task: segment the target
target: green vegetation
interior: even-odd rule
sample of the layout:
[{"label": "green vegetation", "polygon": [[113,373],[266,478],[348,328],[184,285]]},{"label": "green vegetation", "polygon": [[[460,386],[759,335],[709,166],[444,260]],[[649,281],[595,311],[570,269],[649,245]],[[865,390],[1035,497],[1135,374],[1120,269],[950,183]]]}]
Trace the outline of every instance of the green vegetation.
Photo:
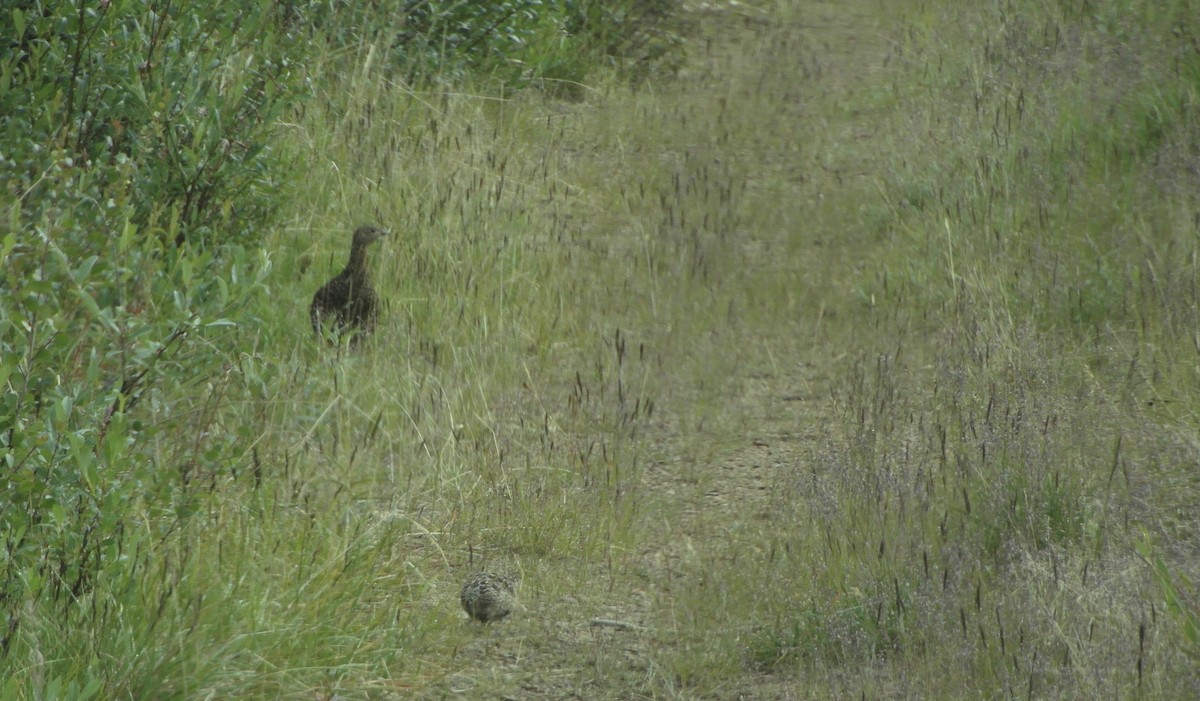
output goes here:
[{"label": "green vegetation", "polygon": [[[683,4],[593,1],[473,3],[21,3],[0,12],[0,149],[5,296],[0,297],[3,472],[0,476],[0,697],[11,698],[960,698],[1200,697],[1198,394],[1200,390],[1200,5],[1191,0]],[[397,232],[372,252],[374,281],[386,304],[377,333],[359,347],[324,347],[308,328],[310,295],[344,264],[352,228],[365,222]],[[481,567],[520,575],[523,610],[483,630],[466,624],[456,598],[465,575]]]}]

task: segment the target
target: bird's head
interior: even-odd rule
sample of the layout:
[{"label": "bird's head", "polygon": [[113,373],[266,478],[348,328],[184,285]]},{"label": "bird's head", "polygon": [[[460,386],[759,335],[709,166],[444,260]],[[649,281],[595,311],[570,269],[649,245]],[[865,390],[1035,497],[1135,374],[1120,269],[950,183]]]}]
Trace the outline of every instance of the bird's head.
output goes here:
[{"label": "bird's head", "polygon": [[387,231],[371,225],[364,225],[357,228],[354,234],[352,247],[359,248],[364,247],[388,235]]}]

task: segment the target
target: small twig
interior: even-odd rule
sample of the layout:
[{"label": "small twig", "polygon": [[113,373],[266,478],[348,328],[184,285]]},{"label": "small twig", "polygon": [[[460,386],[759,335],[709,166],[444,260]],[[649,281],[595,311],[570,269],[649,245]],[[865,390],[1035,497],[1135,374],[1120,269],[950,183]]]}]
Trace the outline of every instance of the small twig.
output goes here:
[{"label": "small twig", "polygon": [[135,375],[124,379],[116,397],[106,411],[101,421],[94,447],[94,452],[97,456],[115,414],[119,411],[123,413],[130,412],[141,398],[146,388],[143,382],[149,372],[169,349],[190,330],[199,317],[194,313],[188,323],[178,325],[168,337],[154,352],[149,363]]},{"label": "small twig", "polygon": [[637,630],[635,631],[646,630],[643,626],[623,621],[598,618],[593,618],[590,622],[592,626],[617,628],[623,630]]}]

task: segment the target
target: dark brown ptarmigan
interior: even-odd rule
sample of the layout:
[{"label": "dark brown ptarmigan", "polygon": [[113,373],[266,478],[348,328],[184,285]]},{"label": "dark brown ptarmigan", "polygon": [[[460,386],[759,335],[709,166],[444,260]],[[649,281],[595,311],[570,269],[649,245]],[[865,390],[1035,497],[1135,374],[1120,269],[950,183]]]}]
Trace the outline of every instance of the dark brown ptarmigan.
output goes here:
[{"label": "dark brown ptarmigan", "polygon": [[349,260],[345,268],[315,293],[310,308],[310,322],[318,335],[325,336],[332,331],[340,335],[355,330],[369,333],[374,330],[379,308],[378,297],[368,277],[366,248],[372,243],[387,235],[385,231],[373,226],[361,226],[354,233]]},{"label": "dark brown ptarmigan", "polygon": [[516,606],[515,592],[519,582],[513,577],[486,572],[479,572],[468,577],[460,592],[460,602],[469,617],[482,623],[487,623],[502,619],[510,614]]}]

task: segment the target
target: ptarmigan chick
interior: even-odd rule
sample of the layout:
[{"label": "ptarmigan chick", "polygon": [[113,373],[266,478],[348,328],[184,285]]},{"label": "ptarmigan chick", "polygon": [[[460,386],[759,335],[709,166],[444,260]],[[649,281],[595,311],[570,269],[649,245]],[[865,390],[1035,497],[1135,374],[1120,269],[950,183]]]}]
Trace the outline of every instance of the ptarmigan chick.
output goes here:
[{"label": "ptarmigan chick", "polygon": [[519,582],[513,577],[486,572],[479,572],[468,577],[460,592],[460,602],[470,618],[485,623],[500,620],[512,613],[517,604],[515,594]]}]

